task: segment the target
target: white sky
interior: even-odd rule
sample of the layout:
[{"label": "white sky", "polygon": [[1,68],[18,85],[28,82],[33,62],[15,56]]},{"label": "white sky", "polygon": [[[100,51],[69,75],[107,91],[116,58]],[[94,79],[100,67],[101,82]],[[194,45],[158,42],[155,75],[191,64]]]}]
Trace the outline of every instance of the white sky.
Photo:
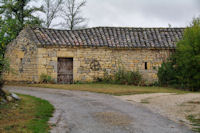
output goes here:
[{"label": "white sky", "polygon": [[[200,0],[87,0],[87,6],[82,9],[82,13],[87,19],[88,17],[88,26],[90,27],[103,26],[110,26],[133,27],[168,27],[168,24],[171,24],[173,28],[174,27],[182,27],[187,26],[191,22],[192,18],[196,17],[200,15]],[[56,19],[56,21],[55,19],[53,24],[58,23],[62,20],[60,19]]]}]

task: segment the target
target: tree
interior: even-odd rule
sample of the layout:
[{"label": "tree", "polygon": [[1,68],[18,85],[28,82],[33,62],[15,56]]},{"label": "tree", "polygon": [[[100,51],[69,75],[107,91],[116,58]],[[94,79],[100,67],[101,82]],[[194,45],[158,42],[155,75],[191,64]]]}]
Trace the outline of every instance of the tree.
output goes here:
[{"label": "tree", "polygon": [[67,9],[63,10],[63,17],[65,21],[65,23],[63,23],[64,26],[71,30],[77,29],[78,28],[85,27],[86,24],[83,24],[86,22],[86,18],[82,17],[81,14],[81,8],[85,6],[86,5],[86,1],[85,0],[80,2],[79,4],[76,0],[66,0],[65,6],[66,8]]},{"label": "tree", "polygon": [[45,27],[49,28],[51,25],[53,20],[57,18],[58,16],[59,18],[59,11],[60,13],[63,9],[62,4],[63,6],[63,0],[45,0],[44,3],[44,9],[46,18],[45,23]]},{"label": "tree", "polygon": [[0,21],[0,97],[1,97],[6,94],[2,91],[3,82],[2,75],[4,72],[9,70],[9,64],[6,58],[4,57],[7,44],[11,42],[12,40],[16,38],[16,37],[26,24],[35,25],[40,25],[42,21],[37,17],[33,16],[33,12],[34,13],[38,11],[42,11],[42,7],[32,7],[28,6],[28,5],[31,0],[0,0],[0,16],[1,14]]},{"label": "tree", "polygon": [[44,10],[43,9],[42,7],[31,7],[28,5],[31,0],[0,0],[0,14],[4,16],[4,19],[16,19],[16,25],[18,26],[18,30],[17,32],[21,31],[23,29],[24,25],[28,24],[35,25],[40,25],[42,22],[39,18],[34,16],[33,13],[40,11],[40,12]]},{"label": "tree", "polygon": [[[167,68],[171,68],[169,69],[164,69],[165,65],[163,65],[160,69],[158,73],[159,80],[162,81],[161,79],[166,76],[168,76],[168,82],[171,86],[171,83],[176,84],[181,88],[188,88],[193,91],[195,91],[200,90],[200,18],[195,18],[197,19],[194,19],[191,25],[185,29],[184,36],[183,34],[183,39],[178,42],[177,45],[176,51],[169,61],[168,64],[173,64]],[[173,73],[173,75],[169,75],[163,74],[163,70],[167,70],[166,73]],[[177,82],[171,82],[172,80]]]},{"label": "tree", "polygon": [[14,19],[10,19],[10,18],[6,20],[2,20],[2,18],[0,18],[0,97],[5,97],[5,94],[2,89],[3,85],[4,81],[3,83],[2,75],[4,72],[9,71],[9,64],[7,59],[5,59],[4,55],[5,53],[6,45],[12,40],[16,37],[17,33],[12,31],[14,31],[17,28],[15,24],[16,22],[16,20]]},{"label": "tree", "polygon": [[177,51],[175,56],[177,65],[179,70],[178,76],[177,78],[179,79],[180,83],[186,86],[187,87],[189,87],[194,90],[200,89],[200,18],[195,18],[197,19],[194,19],[191,25],[185,31],[183,38],[177,45]]}]

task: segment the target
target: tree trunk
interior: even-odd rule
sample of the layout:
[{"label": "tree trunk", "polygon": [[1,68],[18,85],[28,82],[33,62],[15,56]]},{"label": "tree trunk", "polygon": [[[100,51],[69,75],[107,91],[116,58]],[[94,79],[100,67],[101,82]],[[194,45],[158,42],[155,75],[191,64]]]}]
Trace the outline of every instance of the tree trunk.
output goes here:
[{"label": "tree trunk", "polygon": [[5,94],[6,95],[4,91],[3,90],[4,81],[2,77],[2,71],[0,71],[0,97],[1,97],[5,98]]},{"label": "tree trunk", "polygon": [[0,81],[0,97],[6,98],[5,97],[5,93],[2,89],[4,84],[4,81]]}]

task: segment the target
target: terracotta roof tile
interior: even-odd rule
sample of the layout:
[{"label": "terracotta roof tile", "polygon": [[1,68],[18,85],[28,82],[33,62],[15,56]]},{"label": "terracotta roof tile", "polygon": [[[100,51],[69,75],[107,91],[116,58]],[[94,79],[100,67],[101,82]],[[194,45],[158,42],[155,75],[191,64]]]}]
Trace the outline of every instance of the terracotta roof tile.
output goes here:
[{"label": "terracotta roof tile", "polygon": [[77,30],[69,31],[71,30],[61,30],[41,28],[34,27],[30,27],[31,31],[32,40],[38,44],[42,46],[82,46],[101,47],[103,46],[115,48],[175,48],[176,46],[176,42],[180,40],[183,36],[184,28],[133,28],[111,27],[100,27]]}]

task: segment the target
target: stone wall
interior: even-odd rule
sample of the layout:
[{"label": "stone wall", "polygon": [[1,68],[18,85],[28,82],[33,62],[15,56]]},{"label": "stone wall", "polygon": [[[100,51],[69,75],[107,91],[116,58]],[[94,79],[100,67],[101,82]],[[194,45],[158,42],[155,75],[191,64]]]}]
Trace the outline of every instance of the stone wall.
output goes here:
[{"label": "stone wall", "polygon": [[[162,62],[167,59],[167,58],[171,52],[170,50],[142,49],[119,49],[99,48],[38,48],[38,56],[37,54],[38,64],[37,68],[38,72],[38,78],[42,73],[50,75],[53,79],[57,80],[57,61],[59,57],[73,58],[73,77],[74,81],[92,81],[98,77],[103,77],[106,71],[109,75],[113,75],[120,66],[127,70],[138,70],[148,82],[153,82],[157,80],[157,71]],[[147,71],[145,68],[145,61],[147,64]]]},{"label": "stone wall", "polygon": [[37,48],[36,44],[34,44],[29,40],[27,35],[28,35],[26,30],[23,30],[19,35],[13,42],[8,45],[6,53],[6,58],[8,58],[10,65],[11,70],[9,73],[5,73],[4,75],[4,79],[8,81],[22,81],[29,82],[36,81],[38,80],[37,69],[37,57],[36,59],[37,53]]},{"label": "stone wall", "polygon": [[[20,34],[8,47],[6,55],[9,59],[12,72],[4,74],[5,80],[12,81],[18,81],[39,82],[41,74],[45,74],[50,75],[57,82],[57,61],[59,57],[73,58],[73,77],[74,81],[92,81],[96,78],[104,76],[105,72],[112,76],[120,66],[127,70],[138,70],[148,82],[152,82],[157,80],[157,71],[162,62],[167,59],[172,50],[160,49],[122,49],[100,48],[79,48],[81,47],[69,48],[54,47],[44,48],[37,48],[36,44],[33,43],[28,39],[26,30],[23,30]],[[145,61],[147,64],[147,71],[145,68]]]}]

